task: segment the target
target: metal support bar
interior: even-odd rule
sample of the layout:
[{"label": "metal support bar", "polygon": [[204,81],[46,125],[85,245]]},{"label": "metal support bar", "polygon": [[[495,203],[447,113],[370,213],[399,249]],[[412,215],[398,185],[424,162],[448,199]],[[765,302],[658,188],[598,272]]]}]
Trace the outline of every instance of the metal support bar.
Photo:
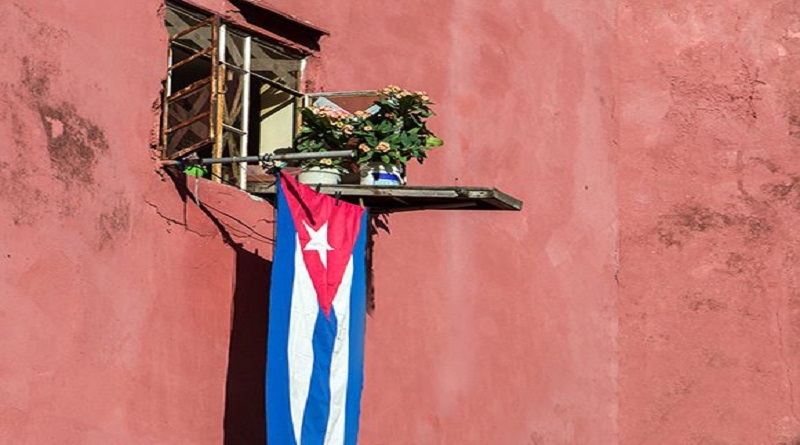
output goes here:
[{"label": "metal support bar", "polygon": [[242,162],[247,163],[257,163],[274,161],[319,159],[328,158],[351,157],[356,156],[355,151],[349,150],[342,150],[338,151],[290,153],[280,154],[269,153],[261,156],[229,157],[207,158],[195,160],[161,160],[161,166],[191,165],[200,164],[202,165],[221,164],[229,164]]},{"label": "metal support bar", "polygon": [[367,97],[379,95],[377,90],[358,90],[356,91],[343,91],[329,92],[307,93],[306,95],[311,98],[324,97],[339,97],[343,96],[350,97]]}]

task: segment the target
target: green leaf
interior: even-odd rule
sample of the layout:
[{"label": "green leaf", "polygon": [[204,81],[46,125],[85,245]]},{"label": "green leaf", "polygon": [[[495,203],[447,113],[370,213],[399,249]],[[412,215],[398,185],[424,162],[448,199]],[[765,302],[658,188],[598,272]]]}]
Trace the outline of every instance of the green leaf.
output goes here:
[{"label": "green leaf", "polygon": [[377,126],[377,130],[381,132],[387,133],[392,131],[394,126],[392,122],[388,121],[383,121]]},{"label": "green leaf", "polygon": [[443,141],[440,139],[433,136],[429,136],[426,140],[426,146],[429,147],[438,147],[443,145]]},{"label": "green leaf", "polygon": [[380,159],[381,159],[381,162],[388,164],[392,161],[388,155],[382,155]]}]

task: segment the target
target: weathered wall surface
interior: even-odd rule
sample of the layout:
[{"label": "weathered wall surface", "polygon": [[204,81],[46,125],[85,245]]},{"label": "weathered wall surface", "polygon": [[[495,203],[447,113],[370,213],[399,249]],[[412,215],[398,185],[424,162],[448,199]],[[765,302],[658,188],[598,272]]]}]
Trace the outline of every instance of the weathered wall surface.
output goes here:
[{"label": "weathered wall surface", "polygon": [[620,236],[620,444],[793,444],[800,440],[800,420],[797,415],[800,312],[798,288],[798,229],[800,222],[798,194],[800,89],[800,3],[793,1],[725,1],[620,1],[619,16],[620,53],[618,106],[620,115],[619,182]]},{"label": "weathered wall surface", "polygon": [[[331,31],[309,72],[310,87],[328,90],[377,88],[389,83],[426,90],[438,103],[434,126],[448,144],[423,167],[411,168],[412,183],[495,185],[524,199],[523,213],[428,212],[393,216],[375,246],[376,306],[369,320],[362,442],[384,444],[640,444],[788,444],[797,439],[798,294],[798,177],[800,5],[793,1],[678,2],[478,1],[340,2],[274,0],[273,5]],[[164,68],[165,40],[157,1],[118,2],[30,0],[0,3],[0,25],[5,33],[0,81],[0,279],[0,443],[258,443],[263,437],[263,362],[272,208],[227,187],[159,176],[147,149]],[[200,2],[224,10],[220,0]]]},{"label": "weathered wall surface", "polygon": [[[614,443],[616,435],[615,188],[612,60],[615,2],[474,2],[352,2],[332,7],[327,1],[276,2],[276,6],[332,31],[310,73],[315,89],[375,88],[390,83],[426,90],[439,102],[436,127],[449,144],[424,167],[411,169],[416,183],[496,185],[525,199],[527,209],[520,214],[428,213],[391,218],[392,235],[380,235],[376,254],[377,306],[370,320],[362,438],[364,443]],[[264,314],[263,286],[242,284],[242,278],[264,277],[269,265],[270,209],[230,189],[201,184],[199,209],[181,186],[157,176],[147,150],[164,62],[164,37],[156,2],[34,1],[4,3],[0,9],[0,23],[9,39],[2,49],[0,134],[7,143],[1,154],[2,267],[0,271],[0,382],[0,441],[16,443],[152,443],[220,443],[224,435],[229,443],[257,443],[259,410],[258,364],[263,352],[263,319],[233,316],[232,323],[251,330],[230,335],[232,297],[252,314]]]},{"label": "weathered wall surface", "polygon": [[[152,105],[158,97],[164,69],[165,37],[157,2],[36,1],[0,2],[0,26],[3,30],[0,76],[0,218],[0,444],[63,444],[222,443],[229,356],[232,295],[243,300],[259,283],[236,283],[240,271],[268,269],[268,261],[248,254],[258,249],[269,259],[272,209],[233,189],[202,184],[199,190],[202,210],[181,194],[182,187],[157,174],[147,146],[153,121]],[[230,363],[230,372],[245,378],[254,371],[240,361]],[[243,389],[233,384],[227,397],[244,399]],[[234,249],[226,245],[222,233],[243,246]]]}]

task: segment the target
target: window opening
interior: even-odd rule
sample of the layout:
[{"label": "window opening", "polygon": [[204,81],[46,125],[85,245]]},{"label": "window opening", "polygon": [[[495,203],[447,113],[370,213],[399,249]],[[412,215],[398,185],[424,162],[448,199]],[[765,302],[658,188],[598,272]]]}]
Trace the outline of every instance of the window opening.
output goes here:
[{"label": "window opening", "polygon": [[372,112],[374,103],[378,98],[378,93],[374,90],[361,90],[357,91],[328,92],[312,93],[306,94],[304,105],[328,106],[354,113],[358,111]]},{"label": "window opening", "polygon": [[170,32],[168,61],[169,65],[165,93],[162,128],[162,145],[165,157],[175,159],[197,150],[210,143],[213,137],[213,114],[212,105],[214,97],[213,66],[214,41],[216,37],[215,18],[211,17],[203,20],[178,10],[168,9],[166,17],[167,27]]},{"label": "window opening", "polygon": [[[263,40],[231,25],[220,22],[217,17],[208,17],[171,4],[167,8],[165,20],[170,37],[169,42],[168,74],[166,83],[162,127],[162,157],[169,159],[179,159],[192,153],[202,157],[244,156],[262,155],[292,146],[294,135],[297,129],[298,108],[302,105],[303,94],[298,91],[303,65],[303,56],[297,52]],[[214,180],[236,183],[243,189],[247,188],[248,173],[261,173],[250,169],[246,163],[234,165],[213,164],[208,175]]]}]

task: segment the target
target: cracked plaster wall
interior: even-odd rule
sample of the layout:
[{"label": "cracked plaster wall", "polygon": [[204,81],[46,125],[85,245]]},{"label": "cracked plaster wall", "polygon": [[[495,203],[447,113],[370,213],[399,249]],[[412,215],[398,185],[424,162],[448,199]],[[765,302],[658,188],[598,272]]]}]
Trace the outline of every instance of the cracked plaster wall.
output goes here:
[{"label": "cracked plaster wall", "polygon": [[241,252],[258,252],[266,265],[270,252],[272,207],[230,188],[204,182],[198,187],[202,209],[178,192],[175,182],[158,173],[148,147],[156,117],[150,107],[158,99],[165,68],[165,35],[159,1],[114,2],[25,0],[0,2],[0,24],[5,39],[0,46],[0,141],[0,361],[0,444],[222,443],[232,299],[235,288],[237,262]]}]

